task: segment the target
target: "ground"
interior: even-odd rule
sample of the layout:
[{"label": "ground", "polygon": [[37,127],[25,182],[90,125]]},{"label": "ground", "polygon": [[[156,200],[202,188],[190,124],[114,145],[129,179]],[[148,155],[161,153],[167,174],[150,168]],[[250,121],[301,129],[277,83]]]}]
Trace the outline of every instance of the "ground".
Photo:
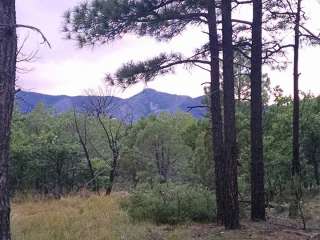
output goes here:
[{"label": "ground", "polygon": [[13,203],[12,208],[12,229],[13,239],[18,240],[126,240],[192,240],[196,239],[201,240],[269,240],[273,239],[282,240],[295,240],[320,239],[319,230],[316,229],[320,214],[320,199],[317,199],[307,206],[313,212],[315,217],[308,220],[312,223],[313,231],[307,232],[300,230],[285,219],[270,218],[267,223],[253,223],[242,219],[242,229],[235,231],[225,231],[224,229],[213,224],[198,224],[192,223],[176,226],[171,226],[165,225],[157,226],[150,223],[133,223],[129,218],[125,212],[120,209],[119,203],[124,196],[121,194],[115,194],[109,197],[105,196],[92,196],[88,197],[72,196],[64,198],[60,200],[40,200],[31,199]]}]

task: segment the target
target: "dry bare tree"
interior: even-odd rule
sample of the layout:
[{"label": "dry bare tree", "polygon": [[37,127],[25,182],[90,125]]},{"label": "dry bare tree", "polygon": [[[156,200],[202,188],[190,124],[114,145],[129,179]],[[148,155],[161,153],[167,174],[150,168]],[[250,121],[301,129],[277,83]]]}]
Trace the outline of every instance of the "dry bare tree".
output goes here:
[{"label": "dry bare tree", "polygon": [[[73,110],[74,128],[79,140],[79,142],[83,151],[87,162],[90,175],[91,179],[90,180],[94,186],[94,190],[99,193],[99,187],[98,183],[96,179],[96,175],[92,164],[92,160],[89,149],[88,130],[88,116],[85,114],[77,114],[76,110],[75,106]],[[82,121],[82,122],[79,121],[83,120]]]},{"label": "dry bare tree", "polygon": [[[97,90],[90,90],[86,92],[89,97],[89,101],[86,105],[86,113],[96,119],[103,132],[105,137],[104,137],[107,148],[111,151],[111,161],[109,175],[109,181],[106,187],[106,195],[110,194],[112,190],[117,172],[120,156],[123,138],[127,135],[129,129],[132,124],[132,115],[129,113],[127,113],[122,116],[119,110],[120,106],[118,104],[114,95],[115,89],[108,86],[104,88],[100,88]],[[99,153],[99,155],[107,161],[106,157]]]}]

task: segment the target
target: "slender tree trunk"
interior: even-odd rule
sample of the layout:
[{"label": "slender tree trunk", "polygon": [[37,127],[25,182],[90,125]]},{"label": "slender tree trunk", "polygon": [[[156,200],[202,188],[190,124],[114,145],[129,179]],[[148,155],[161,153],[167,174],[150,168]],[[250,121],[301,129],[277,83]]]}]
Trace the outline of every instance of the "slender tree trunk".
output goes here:
[{"label": "slender tree trunk", "polygon": [[300,110],[299,87],[299,59],[300,37],[300,30],[301,8],[301,4],[302,0],[297,0],[297,10],[295,20],[295,26],[294,30],[295,32],[294,55],[294,67],[293,71],[294,85],[294,92],[293,115],[293,148],[292,171],[292,176],[296,176],[300,175],[300,159],[299,161],[300,153],[299,133],[300,125]]},{"label": "slender tree trunk", "polygon": [[316,185],[319,186],[320,184],[319,169],[319,165],[316,159],[314,161],[314,176],[316,181]]},{"label": "slender tree trunk", "polygon": [[263,145],[262,113],[262,37],[262,0],[253,0],[253,11],[252,34],[251,72],[251,220],[265,220],[265,200],[264,177]]},{"label": "slender tree trunk", "polygon": [[9,146],[10,138],[10,131],[13,107],[14,102],[16,61],[17,41],[15,25],[16,24],[15,5],[15,0],[0,0],[0,240],[11,240],[10,229],[10,205],[8,183]]},{"label": "slender tree trunk", "polygon": [[119,154],[117,151],[115,152],[113,152],[113,159],[110,172],[109,177],[109,183],[106,190],[106,195],[110,195],[111,194],[114,182],[114,180],[116,172],[118,162]]},{"label": "slender tree trunk", "polygon": [[65,159],[63,157],[59,157],[61,158],[58,161],[58,167],[57,171],[58,175],[58,187],[60,198],[63,196],[64,192],[65,183],[66,183],[64,179],[63,172],[63,171],[65,164]]},{"label": "slender tree trunk", "polygon": [[320,182],[319,169],[319,165],[317,161],[314,163],[314,178],[315,176],[317,186],[320,186]]},{"label": "slender tree trunk", "polygon": [[211,79],[210,84],[210,106],[212,129],[213,156],[215,164],[215,171],[216,193],[217,217],[217,224],[223,224],[224,203],[224,199],[223,172],[224,168],[223,153],[223,136],[222,123],[221,102],[220,89],[219,56],[219,45],[217,29],[217,25],[215,0],[208,0],[208,17],[209,37],[210,51],[211,55],[210,64],[211,69],[210,74]]},{"label": "slender tree trunk", "polygon": [[97,184],[95,173],[92,164],[89,152],[87,146],[87,123],[85,123],[84,130],[85,131],[84,138],[82,135],[80,131],[80,130],[76,114],[75,109],[74,110],[74,121],[76,130],[79,140],[80,145],[81,145],[85,155],[87,162],[89,170],[90,176],[94,186],[94,190],[98,193],[99,193],[99,189],[98,182]]},{"label": "slender tree trunk", "polygon": [[240,227],[239,220],[239,207],[238,194],[237,171],[237,150],[236,135],[235,112],[234,80],[233,62],[234,58],[233,56],[234,52],[233,51],[232,34],[233,32],[232,27],[231,14],[232,10],[231,5],[231,0],[224,0],[222,3],[222,23],[223,41],[222,45],[223,49],[223,59],[224,103],[224,160],[225,164],[224,177],[224,189],[225,193],[224,204],[224,224],[226,229],[236,229]]}]

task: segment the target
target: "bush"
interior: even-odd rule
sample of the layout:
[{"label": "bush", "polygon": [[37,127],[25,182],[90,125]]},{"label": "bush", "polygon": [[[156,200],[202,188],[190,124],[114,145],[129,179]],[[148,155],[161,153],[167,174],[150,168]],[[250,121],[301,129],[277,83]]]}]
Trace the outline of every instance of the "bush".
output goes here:
[{"label": "bush", "polygon": [[142,185],[137,188],[122,205],[127,210],[130,217],[136,221],[143,221],[150,220],[156,223],[162,223],[175,224],[189,221],[206,222],[214,221],[216,211],[215,204],[215,199],[213,194],[201,185],[188,185],[184,184],[178,185],[170,183],[158,184],[152,187],[149,185]]}]

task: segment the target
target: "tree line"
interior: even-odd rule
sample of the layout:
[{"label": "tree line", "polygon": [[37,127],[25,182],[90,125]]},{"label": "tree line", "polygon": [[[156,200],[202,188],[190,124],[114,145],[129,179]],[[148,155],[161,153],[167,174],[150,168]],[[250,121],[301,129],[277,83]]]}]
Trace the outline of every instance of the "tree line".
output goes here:
[{"label": "tree line", "polygon": [[[188,113],[163,113],[146,117],[134,122],[111,118],[108,113],[98,116],[89,111],[90,107],[61,114],[57,114],[40,103],[32,112],[26,114],[19,112],[18,107],[14,112],[13,119],[9,178],[11,195],[30,194],[57,198],[84,190],[94,191],[100,194],[108,194],[112,191],[131,191],[144,184],[155,186],[162,183],[201,185],[212,192],[216,191],[215,179],[217,179],[215,163],[212,159],[214,155],[212,128],[210,112],[203,119],[197,119]],[[292,150],[291,118],[293,111],[293,98],[284,95],[280,88],[271,89],[268,77],[264,79],[265,106],[263,116],[265,173],[265,207],[292,201],[291,187],[291,162]],[[301,103],[301,166],[303,178],[302,184],[306,192],[311,192],[320,185],[319,165],[319,153],[318,148],[320,141],[319,125],[320,99],[309,94],[304,94]],[[236,127],[238,147],[237,165],[239,170],[237,176],[239,187],[238,197],[240,208],[246,208],[246,204],[252,200],[248,197],[251,191],[250,180],[250,101],[236,98]],[[248,94],[247,86],[250,78],[238,78],[236,86],[243,86],[239,89],[235,86],[235,92],[240,92],[243,97]],[[109,144],[108,136],[105,131],[111,136],[120,136],[117,140],[117,158],[115,162],[113,146]],[[267,106],[268,98],[274,98],[275,103]],[[209,91],[204,105],[210,101]]]}]

